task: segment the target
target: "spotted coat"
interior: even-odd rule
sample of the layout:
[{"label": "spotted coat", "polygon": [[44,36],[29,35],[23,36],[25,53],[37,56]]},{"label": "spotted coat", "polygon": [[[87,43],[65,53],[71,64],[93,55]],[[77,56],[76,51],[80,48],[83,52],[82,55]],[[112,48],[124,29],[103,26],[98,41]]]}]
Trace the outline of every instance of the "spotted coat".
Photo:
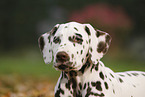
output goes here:
[{"label": "spotted coat", "polygon": [[111,39],[110,35],[107,33],[99,30],[95,30],[90,24],[82,24],[75,22],[68,22],[70,23],[63,24],[59,24],[55,25],[53,29],[51,31],[44,34],[39,38],[39,45],[41,52],[42,52],[45,63],[48,64],[52,62],[53,59],[53,66],[57,69],[55,70],[60,70],[62,71],[55,88],[55,97],[145,97],[145,72],[137,71],[132,71],[116,73],[114,72],[110,69],[104,66],[104,65],[100,60],[106,53],[107,52],[110,45]]}]

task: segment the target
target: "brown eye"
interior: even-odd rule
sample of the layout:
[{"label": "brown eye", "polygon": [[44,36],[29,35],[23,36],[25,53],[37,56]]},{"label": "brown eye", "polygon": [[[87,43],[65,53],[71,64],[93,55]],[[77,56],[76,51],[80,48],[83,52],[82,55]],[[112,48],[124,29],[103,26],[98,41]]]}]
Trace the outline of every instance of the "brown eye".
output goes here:
[{"label": "brown eye", "polygon": [[54,43],[57,44],[55,43],[60,43],[61,42],[60,38],[55,36],[53,40]]},{"label": "brown eye", "polygon": [[73,42],[74,43],[82,44],[83,40],[81,37],[77,36],[72,36],[74,37],[69,37],[69,41]]}]

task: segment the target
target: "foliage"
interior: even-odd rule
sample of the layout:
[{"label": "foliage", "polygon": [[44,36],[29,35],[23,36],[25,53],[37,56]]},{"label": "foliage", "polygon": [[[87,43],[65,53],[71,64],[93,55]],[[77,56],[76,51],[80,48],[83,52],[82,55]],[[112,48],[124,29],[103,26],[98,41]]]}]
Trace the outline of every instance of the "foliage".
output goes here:
[{"label": "foliage", "polygon": [[53,97],[54,93],[54,85],[55,87],[54,83],[50,82],[48,78],[42,78],[38,79],[37,77],[37,79],[33,77],[23,76],[10,75],[8,76],[0,76],[0,97]]},{"label": "foliage", "polygon": [[88,23],[94,26],[95,28],[103,30],[111,34],[113,41],[113,47],[116,48],[116,43],[117,44],[118,44],[117,46],[121,46],[121,43],[125,42],[125,39],[130,36],[128,36],[133,26],[132,21],[128,15],[127,15],[122,7],[118,6],[114,6],[107,4],[101,3],[99,3],[95,4],[89,5],[84,8],[80,10],[77,10],[71,13],[70,16],[69,20],[71,21],[75,21],[83,23]]}]

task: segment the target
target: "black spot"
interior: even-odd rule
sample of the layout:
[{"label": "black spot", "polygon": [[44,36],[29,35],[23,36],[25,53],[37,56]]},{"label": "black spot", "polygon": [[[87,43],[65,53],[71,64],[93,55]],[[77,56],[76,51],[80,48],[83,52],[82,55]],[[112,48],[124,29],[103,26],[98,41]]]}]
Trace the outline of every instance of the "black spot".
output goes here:
[{"label": "black spot", "polygon": [[105,96],[104,93],[102,93],[100,94],[91,92],[91,96],[92,95],[99,97],[104,97]]},{"label": "black spot", "polygon": [[38,43],[39,41],[39,45],[41,52],[44,48],[45,42],[44,43],[44,38],[42,36],[40,37]]},{"label": "black spot", "polygon": [[136,76],[140,75],[137,73],[132,73],[132,75]]},{"label": "black spot", "polygon": [[72,41],[72,39],[69,35],[68,40],[71,41]]},{"label": "black spot", "polygon": [[119,79],[119,80],[122,84],[123,80],[120,78]]},{"label": "black spot", "polygon": [[80,70],[78,70],[82,72],[82,74],[83,74],[87,66],[87,64],[84,64]]},{"label": "black spot", "polygon": [[55,96],[56,97],[60,97],[60,93],[64,94],[64,89],[63,91],[60,87],[59,90],[56,91]]},{"label": "black spot", "polygon": [[77,33],[74,34],[82,38],[82,35]]},{"label": "black spot", "polygon": [[100,97],[101,95],[101,97],[105,96],[104,93],[101,93]]},{"label": "black spot", "polygon": [[136,87],[134,84],[133,87]]},{"label": "black spot", "polygon": [[72,54],[72,58],[74,58],[74,54]]},{"label": "black spot", "polygon": [[70,82],[69,82],[65,84],[65,87],[70,90]]},{"label": "black spot", "polygon": [[107,89],[109,88],[107,82],[104,82],[106,90]]},{"label": "black spot", "polygon": [[101,83],[102,82],[98,81],[96,83],[96,89],[100,91],[102,91]]},{"label": "black spot", "polygon": [[93,50],[91,46],[90,49],[91,53]]},{"label": "black spot", "polygon": [[144,77],[145,75],[144,73],[143,73],[142,74]]},{"label": "black spot", "polygon": [[96,66],[93,64],[91,70],[92,73],[92,69]]},{"label": "black spot", "polygon": [[68,28],[68,26],[63,27],[66,28]]},{"label": "black spot", "polygon": [[65,77],[64,76],[64,72],[61,73],[61,78]]},{"label": "black spot", "polygon": [[114,79],[114,77],[110,72],[110,74]]},{"label": "black spot", "polygon": [[104,75],[101,71],[99,74],[100,78],[102,78],[104,81]]},{"label": "black spot", "polygon": [[96,82],[91,82],[91,84],[94,88],[96,86]]},{"label": "black spot", "polygon": [[78,55],[78,50],[77,53]]},{"label": "black spot", "polygon": [[85,82],[83,89],[87,88],[86,87],[86,84]]},{"label": "black spot", "polygon": [[51,36],[49,34],[48,38],[50,44],[50,42]]},{"label": "black spot", "polygon": [[125,75],[121,74],[119,74],[120,76],[125,77]]},{"label": "black spot", "polygon": [[131,76],[131,74],[127,73],[125,73],[129,76]]},{"label": "black spot", "polygon": [[99,61],[95,66],[95,70],[98,71]]},{"label": "black spot", "polygon": [[[90,58],[88,58],[86,62],[79,71],[83,72],[81,73],[83,74],[86,68],[89,68],[91,63],[90,62]],[[84,60],[84,59],[83,58],[83,60]]]},{"label": "black spot", "polygon": [[51,33],[52,33],[53,37],[54,36],[58,28],[59,27],[54,27]]},{"label": "black spot", "polygon": [[84,59],[83,57],[82,60],[82,64],[84,60]]},{"label": "black spot", "polygon": [[81,50],[81,55],[83,52],[83,50]]},{"label": "black spot", "polygon": [[91,88],[89,86],[87,89],[87,94],[90,94],[91,90]]},{"label": "black spot", "polygon": [[115,95],[115,90],[113,88],[113,92]]},{"label": "black spot", "polygon": [[71,90],[70,92],[72,94],[73,94]]},{"label": "black spot", "polygon": [[105,42],[101,41],[98,45],[97,52],[100,53],[102,52],[105,53],[107,52],[107,46]]},{"label": "black spot", "polygon": [[88,86],[90,86],[90,83],[88,81]]},{"label": "black spot", "polygon": [[73,44],[75,48],[75,43],[73,43]]},{"label": "black spot", "polygon": [[88,43],[88,41],[86,40],[87,45]]},{"label": "black spot", "polygon": [[82,84],[80,82],[79,85],[80,90],[82,90]]},{"label": "black spot", "polygon": [[77,31],[79,30],[75,27],[73,28]]},{"label": "black spot", "polygon": [[85,45],[83,45],[83,50],[85,47]]},{"label": "black spot", "polygon": [[106,35],[105,34],[103,31],[97,30],[96,35],[98,37],[102,35]]},{"label": "black spot", "polygon": [[87,93],[86,93],[85,97],[90,97],[88,96],[92,94],[91,89],[89,86],[87,89]]},{"label": "black spot", "polygon": [[89,53],[87,53],[86,56],[87,58],[89,55]]},{"label": "black spot", "polygon": [[86,25],[85,27],[85,31],[86,31],[88,35],[91,35],[90,30]]},{"label": "black spot", "polygon": [[89,43],[91,43],[91,39],[89,39]]}]

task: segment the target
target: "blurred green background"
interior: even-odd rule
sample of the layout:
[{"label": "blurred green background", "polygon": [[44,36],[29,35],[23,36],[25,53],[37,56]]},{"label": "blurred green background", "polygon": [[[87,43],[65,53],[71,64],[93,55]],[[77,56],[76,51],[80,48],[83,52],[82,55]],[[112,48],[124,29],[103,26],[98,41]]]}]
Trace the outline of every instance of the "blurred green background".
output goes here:
[{"label": "blurred green background", "polygon": [[56,82],[60,72],[55,70],[52,65],[45,65],[43,61],[42,56],[39,50],[37,41],[39,36],[45,32],[51,30],[54,25],[58,23],[65,23],[71,21],[76,21],[82,23],[90,23],[94,28],[100,29],[109,33],[112,37],[112,42],[109,50],[107,54],[102,59],[106,66],[110,67],[114,71],[138,70],[145,71],[145,61],[144,63],[145,57],[145,0],[121,0],[117,1],[113,0],[1,0],[0,3],[0,64],[0,75],[3,76],[13,75],[38,77],[39,78],[46,77],[54,82]]}]

